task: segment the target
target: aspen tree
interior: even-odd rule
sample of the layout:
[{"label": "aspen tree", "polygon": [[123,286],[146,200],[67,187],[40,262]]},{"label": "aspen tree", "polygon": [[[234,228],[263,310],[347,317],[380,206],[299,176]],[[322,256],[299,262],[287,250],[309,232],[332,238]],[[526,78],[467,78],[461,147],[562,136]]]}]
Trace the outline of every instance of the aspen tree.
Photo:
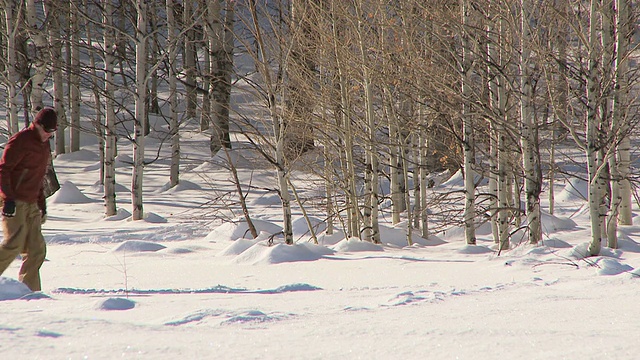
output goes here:
[{"label": "aspen tree", "polygon": [[219,59],[223,54],[223,25],[221,17],[221,0],[214,0],[210,1],[206,1],[206,14],[205,33],[207,37],[208,50],[206,56],[206,71],[210,72],[206,75],[206,88],[209,92],[205,95],[202,118],[207,119],[208,123],[204,126],[211,130],[210,139],[210,152],[213,157],[223,146],[223,129],[221,121],[222,114],[221,112],[222,108],[226,104],[220,104],[219,85],[223,80],[220,78],[219,63]]},{"label": "aspen tree", "polygon": [[185,80],[184,81],[186,89],[186,119],[196,118],[197,101],[196,80],[196,70],[197,56],[195,34],[193,23],[195,19],[200,18],[195,14],[194,1],[182,1],[183,13],[182,22],[184,29],[185,36],[182,48],[183,50],[183,64]]},{"label": "aspen tree", "polygon": [[419,187],[418,189],[420,197],[416,197],[416,202],[420,204],[416,216],[419,220],[421,232],[421,237],[428,240],[429,234],[429,224],[427,194],[427,189],[428,185],[427,180],[427,163],[429,143],[426,126],[423,126],[420,130],[418,139],[419,157]]},{"label": "aspen tree", "polygon": [[374,104],[372,78],[367,52],[366,39],[366,30],[364,24],[365,14],[362,0],[355,6],[357,21],[357,33],[362,69],[362,80],[364,92],[365,116],[368,134],[368,139],[366,159],[366,171],[365,180],[366,196],[364,208],[364,221],[363,240],[370,241],[374,243],[380,243],[380,232],[378,218],[378,153],[376,137],[377,131],[377,125],[376,116],[374,112]]},{"label": "aspen tree", "polygon": [[[508,172],[510,168],[508,159],[510,155],[507,148],[508,129],[507,88],[507,80],[503,74],[497,76],[496,87],[497,87],[495,97],[497,108],[498,122],[497,135],[498,162],[497,167],[497,179],[498,213],[497,217],[498,227],[498,241],[500,249],[509,247],[509,197]],[[507,22],[504,16],[500,16],[498,23],[499,51],[495,60],[500,68],[505,67],[508,55],[506,52],[507,34]]]},{"label": "aspen tree", "polygon": [[[489,95],[489,105],[492,116],[489,120],[490,131],[489,176],[489,201],[490,219],[493,238],[495,243],[499,243],[500,233],[498,217],[500,210],[498,206],[498,172],[499,152],[498,139],[500,135],[500,131],[498,122],[501,120],[500,115],[503,109],[500,108],[499,89],[499,71],[493,69],[493,66],[500,66],[500,58],[499,54],[500,48],[499,26],[496,20],[502,18],[498,11],[498,14],[490,20],[486,28],[488,40],[487,49],[487,71],[489,75],[488,87]],[[488,11],[493,11],[491,7]]]},{"label": "aspen tree", "polygon": [[270,69],[259,16],[255,0],[249,0],[249,9],[253,28],[252,31],[256,41],[257,50],[261,59],[257,64],[258,70],[262,76],[265,84],[267,101],[273,128],[273,134],[275,138],[275,165],[277,174],[279,195],[281,200],[283,213],[283,232],[286,244],[293,244],[292,216],[291,209],[291,203],[288,182],[289,170],[285,161],[284,136],[284,127],[282,123],[282,116],[278,112],[276,106],[276,90],[274,80]]},{"label": "aspen tree", "polygon": [[177,74],[175,69],[177,68],[177,57],[179,34],[175,17],[174,15],[176,3],[172,0],[166,0],[167,32],[167,41],[166,43],[168,55],[168,65],[166,69],[169,89],[169,127],[171,142],[170,187],[178,186],[179,180],[180,152],[180,138],[178,116],[178,109]]},{"label": "aspen tree", "polygon": [[338,117],[339,122],[338,126],[341,130],[341,135],[344,146],[344,165],[345,193],[345,203],[347,216],[346,233],[347,237],[359,237],[360,225],[358,210],[358,202],[356,190],[356,174],[354,156],[353,152],[354,148],[353,140],[354,136],[351,121],[351,109],[347,71],[343,52],[340,46],[342,41],[348,43],[346,35],[342,36],[337,30],[341,27],[338,22],[340,20],[338,12],[340,8],[336,6],[336,1],[331,1],[331,15],[333,34],[333,53],[336,64],[336,75],[338,79],[339,96],[340,100],[339,102]]},{"label": "aspen tree", "polygon": [[81,71],[80,62],[80,47],[82,39],[80,31],[80,16],[81,10],[77,7],[81,4],[78,2],[72,2],[68,8],[69,12],[69,19],[70,41],[69,39],[70,52],[68,56],[69,67],[68,71],[69,83],[69,107],[70,111],[69,126],[69,152],[74,152],[80,150],[80,82],[80,75]]},{"label": "aspen tree", "polygon": [[115,160],[116,154],[116,131],[115,127],[116,121],[114,98],[115,90],[114,78],[115,56],[114,57],[115,49],[114,14],[115,9],[111,0],[103,0],[103,14],[102,21],[104,29],[103,31],[104,53],[104,70],[105,118],[105,146],[104,167],[105,171],[104,182],[104,186],[105,216],[112,216],[117,214],[116,197],[116,192],[115,188],[116,182]]},{"label": "aspen tree", "polygon": [[[48,45],[46,35],[46,28],[44,23],[39,24],[37,18],[38,9],[35,0],[26,0],[26,19],[29,30],[29,35],[33,43],[33,52],[31,52],[34,71],[30,81],[32,85],[31,98],[30,97],[31,109],[34,114],[44,107],[43,102],[44,84],[48,70],[49,58],[46,49]],[[37,4],[41,7],[43,4]]]},{"label": "aspen tree", "polygon": [[555,35],[552,46],[555,48],[555,53],[558,59],[556,68],[550,72],[557,74],[546,82],[557,100],[553,101],[552,95],[552,102],[556,119],[553,126],[551,147],[550,149],[548,191],[549,213],[553,216],[555,207],[555,181],[557,165],[556,164],[556,144],[559,140],[559,136],[561,131],[561,127],[568,125],[568,93],[569,89],[567,64],[568,32],[569,25],[564,22],[568,12],[567,10],[568,4],[563,0],[556,0],[554,5],[559,7],[558,11],[562,17],[555,21]]},{"label": "aspen tree", "polygon": [[207,1],[207,23],[206,30],[208,41],[208,66],[209,72],[207,86],[209,90],[206,102],[207,106],[203,108],[203,112],[207,109],[208,113],[201,115],[210,119],[210,123],[207,127],[211,129],[210,142],[210,149],[212,156],[223,147],[230,149],[231,145],[229,130],[229,113],[230,103],[232,59],[233,55],[233,43],[234,1],[228,1],[224,10],[224,18],[222,14],[222,8],[223,0]]},{"label": "aspen tree", "polygon": [[[150,64],[157,64],[160,57],[164,56],[161,52],[159,46],[159,36],[160,32],[158,28],[158,13],[162,6],[155,1],[150,1],[148,4],[148,13],[150,32],[150,39],[147,41],[149,45],[149,60]],[[145,134],[148,135],[150,131],[149,113],[160,114],[160,110],[158,98],[158,66],[153,66],[150,72],[149,77],[148,93],[149,93],[145,112],[146,116],[145,123]]]},{"label": "aspen tree", "polygon": [[540,200],[541,186],[539,155],[537,149],[537,141],[538,127],[534,112],[533,95],[533,75],[534,62],[532,58],[531,46],[533,34],[531,29],[533,5],[529,0],[521,0],[521,43],[520,74],[521,98],[520,102],[521,124],[521,136],[522,156],[524,175],[524,185],[529,244],[537,244],[541,239],[541,223]]},{"label": "aspen tree", "polygon": [[316,64],[311,52],[315,45],[315,35],[310,29],[310,8],[313,4],[313,0],[289,0],[289,10],[287,34],[284,38],[289,43],[282,47],[286,48],[287,65],[283,70],[284,75],[283,92],[286,98],[283,111],[286,115],[284,119],[285,133],[285,145],[288,159],[292,159],[314,148],[313,127],[313,121],[312,111],[315,105],[315,78]]},{"label": "aspen tree", "polygon": [[601,249],[601,224],[600,203],[602,190],[598,172],[600,168],[598,161],[598,151],[600,145],[598,139],[598,131],[600,123],[598,117],[598,95],[600,92],[599,84],[598,67],[599,58],[598,57],[598,0],[590,0],[588,46],[588,74],[586,90],[587,107],[586,118],[586,153],[589,185],[588,196],[589,211],[591,223],[591,240],[588,249],[590,255],[594,256],[599,254]]},{"label": "aspen tree", "polygon": [[145,108],[147,93],[146,87],[147,81],[147,68],[146,70],[147,58],[146,50],[147,22],[147,7],[146,0],[136,0],[137,21],[136,24],[136,64],[135,68],[136,72],[135,77],[136,82],[135,97],[134,129],[133,142],[133,164],[131,189],[132,211],[132,220],[140,220],[144,218],[143,205],[143,184],[145,137],[144,130]]},{"label": "aspen tree", "polygon": [[[601,32],[602,52],[603,82],[612,86],[605,87],[601,108],[602,126],[609,129],[612,139],[618,139],[617,128],[620,118],[614,120],[614,110],[614,106],[620,107],[620,104],[613,104],[616,98],[615,90],[617,47],[615,42],[617,29],[615,22],[616,18],[614,0],[602,4],[601,14],[603,31]],[[606,170],[602,172],[599,178],[603,188],[600,214],[607,214],[602,217],[602,238],[607,238],[609,248],[618,248],[617,240],[619,201],[619,190],[617,156],[616,144],[612,141],[600,150],[601,161],[605,166]]]},{"label": "aspen tree", "polygon": [[631,37],[633,33],[632,1],[628,0],[615,0],[615,6],[617,11],[616,26],[616,43],[617,47],[612,126],[620,136],[616,141],[617,151],[616,167],[617,175],[615,186],[617,190],[617,194],[611,197],[614,202],[612,208],[618,211],[617,218],[621,225],[632,225],[631,187],[630,182],[631,144],[629,131],[630,129],[628,109],[630,84],[629,77],[630,68],[629,63]]},{"label": "aspen tree", "polygon": [[65,130],[67,126],[65,105],[65,101],[63,69],[62,45],[61,36],[62,31],[61,22],[69,12],[64,10],[64,8],[70,6],[65,2],[54,4],[51,2],[44,2],[45,15],[48,20],[47,30],[51,64],[51,69],[53,81],[53,107],[55,108],[58,118],[58,125],[55,138],[55,153],[58,155],[66,152],[65,145]]},{"label": "aspen tree", "polygon": [[8,107],[7,128],[11,134],[19,132],[18,111],[18,98],[19,94],[18,90],[19,78],[19,74],[17,70],[18,57],[16,52],[17,42],[17,33],[19,28],[18,15],[21,9],[15,7],[15,1],[11,0],[4,0],[4,11],[7,40],[6,45],[6,70],[8,75],[5,84],[8,90],[8,96],[7,103]]},{"label": "aspen tree", "polygon": [[[89,59],[89,69],[91,82],[92,84],[91,89],[93,93],[93,97],[95,104],[95,117],[91,121],[95,129],[95,135],[98,141],[98,145],[100,161],[99,179],[98,183],[104,187],[105,171],[105,145],[104,126],[102,118],[104,113],[103,109],[102,96],[100,91],[101,81],[97,74],[97,66],[95,58],[97,54],[95,51],[89,51],[87,55]],[[88,44],[93,48],[93,26],[94,28],[93,22],[88,21],[89,17],[94,18],[91,13],[91,9],[86,0],[82,0],[82,7],[86,14],[82,19],[82,28],[84,28]]]},{"label": "aspen tree", "polygon": [[462,23],[462,31],[461,35],[463,52],[460,71],[461,77],[462,109],[461,113],[463,124],[464,172],[465,204],[464,209],[464,222],[466,243],[470,245],[476,245],[475,222],[475,184],[474,179],[475,173],[472,166],[475,164],[474,139],[473,135],[474,127],[471,111],[471,76],[473,60],[469,30],[470,30],[470,4],[469,0],[460,0]]}]

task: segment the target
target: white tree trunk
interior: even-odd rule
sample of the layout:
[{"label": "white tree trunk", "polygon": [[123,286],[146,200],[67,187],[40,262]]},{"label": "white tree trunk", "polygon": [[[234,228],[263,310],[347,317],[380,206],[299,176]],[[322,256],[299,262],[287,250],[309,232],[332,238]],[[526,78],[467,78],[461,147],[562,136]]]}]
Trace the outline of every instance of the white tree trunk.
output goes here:
[{"label": "white tree trunk", "polygon": [[223,33],[224,29],[221,17],[221,7],[220,0],[215,0],[211,1],[207,1],[207,14],[206,31],[209,49],[208,56],[209,63],[208,66],[209,73],[207,86],[209,91],[207,100],[209,113],[201,116],[211,119],[207,127],[211,130],[210,139],[210,147],[211,155],[214,156],[222,146],[222,140],[220,122],[222,104],[220,104],[219,84],[221,80],[219,66],[221,57],[223,53]]},{"label": "white tree trunk", "polygon": [[[405,210],[403,206],[404,203],[402,195],[402,187],[400,174],[398,171],[400,168],[398,142],[399,144],[399,134],[398,127],[395,123],[392,116],[389,117],[389,137],[390,141],[389,154],[389,165],[390,189],[392,212],[392,225],[398,224],[401,220],[400,214]],[[386,105],[390,108],[394,105],[391,104]],[[389,93],[389,102],[391,98]]]},{"label": "white tree trunk", "polygon": [[377,134],[377,127],[376,116],[374,110],[374,101],[371,76],[369,70],[369,63],[367,55],[367,45],[363,34],[365,31],[360,11],[362,4],[356,6],[356,11],[358,18],[358,42],[360,53],[363,79],[365,111],[365,117],[367,125],[368,137],[368,143],[366,149],[366,170],[365,179],[366,197],[363,211],[364,215],[364,227],[362,236],[363,240],[370,241],[374,243],[380,243],[380,232],[378,220],[378,160],[376,134]]},{"label": "white tree trunk", "polygon": [[597,51],[598,47],[597,26],[598,22],[597,20],[598,0],[591,0],[590,7],[589,44],[588,75],[586,93],[587,100],[586,129],[586,152],[588,172],[589,188],[588,195],[589,211],[591,219],[591,240],[588,250],[590,255],[594,256],[600,254],[601,244],[601,229],[600,208],[601,192],[598,174],[599,165],[597,161],[598,141],[598,130],[599,124],[597,111],[599,106],[597,102],[599,90],[598,79],[598,63],[599,59]]},{"label": "white tree trunk", "polygon": [[[49,33],[49,44],[53,83],[53,105],[57,113],[58,123],[55,140],[55,153],[60,154],[65,153],[65,140],[66,118],[64,90],[64,79],[62,70],[63,66],[62,49],[62,45],[60,40],[62,31],[59,17],[55,16],[56,11],[64,12],[56,7],[65,3],[53,5],[49,2],[45,2],[45,15],[49,20],[47,28]],[[68,4],[63,5],[68,7]]]},{"label": "white tree trunk", "polygon": [[[49,53],[47,50],[48,44],[45,30],[38,25],[37,16],[36,0],[26,0],[26,18],[29,28],[30,39],[32,39],[34,48],[33,65],[35,71],[31,79],[32,86],[31,97],[31,109],[34,114],[40,109],[44,107],[43,101],[44,85],[47,73],[47,64],[49,64]],[[38,2],[38,6],[42,7],[42,3]]]},{"label": "white tree trunk", "polygon": [[500,108],[499,87],[499,78],[500,74],[492,66],[500,66],[500,53],[499,48],[500,44],[499,29],[499,24],[490,23],[487,29],[487,35],[489,38],[489,43],[487,49],[488,63],[493,65],[489,65],[487,70],[490,78],[488,83],[489,93],[489,105],[490,109],[496,116],[490,119],[489,162],[489,206],[492,234],[495,244],[499,243],[500,234],[499,219],[498,214],[500,210],[498,204],[498,181],[499,144],[500,128],[498,122],[502,119],[498,116],[504,110]]},{"label": "white tree trunk", "polygon": [[115,131],[116,117],[114,109],[114,97],[115,89],[113,76],[115,65],[115,38],[113,30],[113,26],[114,22],[113,18],[114,8],[111,0],[103,0],[103,5],[105,10],[103,14],[103,23],[105,27],[103,35],[104,47],[105,51],[104,56],[104,74],[105,108],[105,144],[104,167],[104,188],[105,216],[112,216],[117,214],[116,195],[116,191],[115,187],[116,183],[115,159],[116,151],[116,135]]},{"label": "white tree trunk", "polygon": [[[358,202],[356,190],[355,173],[355,167],[353,155],[353,133],[351,125],[350,107],[349,100],[349,80],[345,74],[344,62],[338,48],[337,39],[340,39],[338,32],[338,25],[334,16],[332,25],[334,38],[333,44],[340,95],[340,116],[341,126],[343,130],[344,155],[346,187],[346,208],[347,216],[346,233],[347,237],[360,237],[360,224],[358,216]],[[334,3],[332,3],[332,13],[335,13]]]},{"label": "white tree trunk", "polygon": [[631,0],[616,0],[617,17],[616,34],[617,49],[615,78],[616,90],[614,94],[614,102],[613,127],[619,135],[619,141],[617,145],[617,169],[618,181],[614,185],[617,189],[615,200],[614,208],[618,211],[618,222],[622,225],[632,225],[632,193],[629,179],[631,158],[631,144],[629,130],[629,122],[626,112],[628,106],[629,80],[628,82],[629,62],[628,58],[633,26],[631,14]]},{"label": "white tree trunk", "polygon": [[169,122],[171,138],[171,154],[170,177],[170,187],[178,186],[179,180],[180,152],[180,140],[177,104],[178,106],[177,91],[177,75],[175,71],[177,67],[176,63],[178,46],[178,31],[174,11],[175,4],[173,0],[166,0],[167,28],[168,37],[167,42],[167,50],[169,58],[168,74],[169,94]]},{"label": "white tree trunk", "polygon": [[[103,111],[102,96],[100,89],[101,82],[97,73],[97,67],[95,57],[99,55],[95,52],[91,52],[88,54],[89,60],[89,71],[91,75],[91,89],[93,93],[93,98],[96,110],[95,117],[91,121],[94,126],[96,138],[98,142],[100,162],[99,181],[100,185],[104,186],[105,172],[105,145],[104,126],[102,117],[104,113]],[[90,22],[87,17],[82,17],[82,26],[85,30],[87,42],[92,45],[94,41],[93,36],[94,26],[93,22]],[[82,0],[83,11],[88,11],[90,7],[86,4],[88,0]]]},{"label": "white tree trunk", "polygon": [[[554,123],[549,163],[549,187],[548,191],[549,213],[553,215],[555,210],[555,187],[556,165],[555,154],[556,144],[559,140],[561,125],[567,124],[568,104],[568,77],[566,65],[567,57],[567,41],[569,24],[559,24],[555,41],[557,48],[557,56],[559,60],[558,71],[559,75],[555,80],[555,85],[557,101],[554,112],[557,118],[558,123]],[[564,5],[563,13],[569,5]]]},{"label": "white tree trunk", "polygon": [[531,36],[530,26],[532,5],[529,0],[521,0],[522,31],[520,68],[521,84],[521,140],[524,175],[524,186],[528,227],[529,244],[537,244],[541,239],[541,224],[540,201],[541,183],[537,150],[537,122],[534,115],[532,72],[533,63],[530,58]]},{"label": "white tree trunk", "polygon": [[[507,129],[506,125],[508,120],[507,101],[507,79],[501,75],[497,77],[496,87],[497,85],[497,103],[499,117],[497,131],[498,163],[497,169],[498,211],[497,219],[498,225],[498,238],[499,248],[509,248],[509,216],[510,212],[509,207],[510,204],[509,197],[511,193],[508,178],[509,164],[508,160],[511,155],[507,149]],[[508,25],[505,19],[501,17],[499,24],[500,41],[499,62],[500,66],[504,65],[506,55],[504,49],[505,38]]]},{"label": "white tree trunk", "polygon": [[147,56],[146,52],[147,18],[146,0],[136,0],[137,19],[136,40],[136,85],[134,123],[133,154],[133,166],[131,191],[132,195],[132,220],[140,220],[144,218],[143,205],[143,183],[145,139],[144,130],[145,108],[145,100],[147,96],[146,85],[147,72],[146,69],[146,62]]},{"label": "white tree trunk", "polygon": [[69,153],[80,150],[80,64],[80,44],[82,40],[80,32],[79,15],[78,10],[76,6],[70,6],[69,16],[71,35],[70,48],[70,67],[69,78],[70,94],[69,98],[70,118],[69,141]]},{"label": "white tree trunk", "polygon": [[421,135],[419,140],[420,148],[420,169],[419,173],[420,183],[420,223],[422,232],[421,236],[425,239],[428,239],[429,235],[429,222],[427,202],[427,189],[428,187],[427,176],[428,142],[427,129],[422,129],[420,133]]},{"label": "white tree trunk", "polygon": [[17,16],[14,12],[14,1],[10,0],[4,0],[4,7],[6,30],[7,37],[6,42],[6,70],[8,74],[8,80],[6,84],[8,92],[8,120],[7,127],[11,135],[19,131],[18,112],[18,94],[19,74],[17,70],[17,66],[16,41],[18,26]]},{"label": "white tree trunk", "polygon": [[464,160],[464,178],[465,198],[464,217],[465,235],[466,243],[470,245],[476,245],[475,221],[475,187],[473,166],[475,163],[475,158],[473,130],[473,124],[471,112],[471,81],[472,51],[470,43],[468,31],[470,27],[467,27],[470,17],[469,13],[470,9],[470,5],[469,0],[460,0],[462,14],[463,32],[461,35],[463,56],[461,73],[462,77],[461,81],[462,103],[463,140]]},{"label": "white tree trunk", "polygon": [[[601,16],[601,46],[602,82],[604,89],[610,88],[613,95],[604,97],[600,102],[601,131],[613,127],[613,100],[615,96],[615,88],[610,87],[615,84],[615,57],[616,59],[614,0],[606,4],[602,3],[600,12]],[[611,207],[616,200],[611,195],[617,196],[617,163],[615,145],[610,143],[600,148],[598,162],[604,165],[603,170],[598,178],[601,190],[600,213],[602,238],[607,238],[609,243],[617,247],[617,210]],[[614,138],[618,135],[612,128],[612,133]]]},{"label": "white tree trunk", "polygon": [[409,246],[413,245],[412,232],[413,232],[412,225],[413,213],[410,205],[409,180],[409,153],[408,149],[411,144],[411,137],[408,133],[403,136],[402,159],[402,168],[403,172],[402,176],[404,188],[405,189],[403,202],[406,204],[407,219],[406,223],[407,229],[406,233],[407,245]]}]

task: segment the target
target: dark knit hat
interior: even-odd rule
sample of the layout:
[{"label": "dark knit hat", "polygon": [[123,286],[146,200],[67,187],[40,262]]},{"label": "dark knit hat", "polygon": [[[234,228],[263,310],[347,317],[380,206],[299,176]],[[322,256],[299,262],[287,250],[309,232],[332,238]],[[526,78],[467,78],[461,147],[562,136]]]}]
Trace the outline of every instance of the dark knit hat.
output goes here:
[{"label": "dark knit hat", "polygon": [[45,107],[37,113],[34,119],[34,123],[36,123],[42,126],[46,132],[52,132],[56,131],[57,127],[57,115],[54,109],[50,107]]}]

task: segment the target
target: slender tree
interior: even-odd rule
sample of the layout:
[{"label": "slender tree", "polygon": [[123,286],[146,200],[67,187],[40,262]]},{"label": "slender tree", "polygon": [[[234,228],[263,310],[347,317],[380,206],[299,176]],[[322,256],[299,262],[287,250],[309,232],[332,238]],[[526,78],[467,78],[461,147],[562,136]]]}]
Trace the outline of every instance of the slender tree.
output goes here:
[{"label": "slender tree", "polygon": [[144,157],[145,143],[144,125],[145,113],[145,108],[147,93],[147,70],[146,66],[147,62],[147,56],[146,52],[147,48],[146,40],[147,36],[147,7],[146,0],[136,0],[137,21],[136,26],[136,79],[135,102],[133,150],[133,165],[131,190],[132,202],[132,220],[140,220],[144,218],[143,207],[143,175],[145,163]]},{"label": "slender tree", "polygon": [[285,154],[284,143],[285,139],[284,132],[285,128],[282,122],[282,116],[277,112],[276,95],[276,89],[275,84],[268,61],[268,57],[259,15],[255,0],[249,0],[249,7],[253,28],[252,29],[261,61],[257,63],[266,88],[266,97],[267,101],[273,128],[273,134],[275,139],[274,164],[276,168],[279,194],[282,203],[283,217],[283,233],[286,244],[293,244],[293,238],[291,204],[288,181],[289,174],[289,170],[285,160]]},{"label": "slender tree", "polygon": [[536,244],[541,240],[541,225],[540,196],[542,185],[539,154],[537,150],[538,138],[538,128],[534,105],[533,81],[535,61],[532,57],[531,46],[533,36],[531,26],[533,19],[533,3],[528,0],[521,0],[521,43],[520,74],[521,98],[520,102],[522,155],[524,174],[524,186],[529,243]]},{"label": "slender tree", "polygon": [[8,110],[7,127],[10,133],[16,133],[19,131],[18,114],[18,99],[19,93],[18,89],[19,79],[19,74],[17,70],[18,56],[16,51],[17,45],[17,34],[19,29],[18,16],[21,9],[15,7],[16,2],[11,0],[4,0],[4,9],[6,32],[6,70],[8,74],[5,85],[7,88],[8,99],[7,100]]},{"label": "slender tree", "polygon": [[170,187],[175,187],[179,182],[180,156],[180,139],[178,115],[178,109],[177,66],[177,58],[179,34],[175,14],[176,3],[172,0],[166,0],[167,32],[167,41],[166,45],[168,54],[168,61],[166,69],[169,88],[169,123],[171,143]]},{"label": "slender tree", "polygon": [[598,20],[599,0],[590,0],[589,23],[588,48],[588,68],[586,92],[586,152],[589,184],[588,199],[591,224],[591,240],[588,248],[589,254],[594,256],[599,254],[601,249],[602,224],[601,222],[600,205],[602,189],[599,179],[599,172],[603,170],[598,162],[598,153],[600,145],[598,132],[600,125],[598,114],[599,102],[598,103],[600,90],[599,85],[598,66],[599,62],[598,37]]},{"label": "slender tree", "polygon": [[116,46],[115,39],[114,13],[115,11],[112,0],[103,0],[103,15],[102,19],[104,30],[103,29],[104,52],[104,89],[105,99],[104,103],[105,107],[105,144],[104,167],[104,186],[105,216],[112,216],[117,214],[116,195],[116,180],[115,161],[117,149],[116,136],[115,93],[114,75],[114,71],[116,59],[114,55]]},{"label": "slender tree", "polygon": [[48,44],[46,34],[45,23],[40,23],[37,19],[37,11],[42,10],[42,4],[39,3],[36,7],[36,0],[26,0],[26,18],[29,29],[29,36],[32,42],[33,49],[30,53],[32,58],[34,70],[31,80],[32,88],[30,103],[33,111],[35,113],[44,107],[43,102],[44,84],[47,76],[49,60],[47,48]]},{"label": "slender tree", "polygon": [[82,36],[80,26],[80,15],[83,11],[80,8],[80,2],[71,3],[68,8],[69,12],[69,26],[70,32],[69,47],[70,45],[68,77],[69,75],[69,107],[70,111],[69,144],[69,151],[72,152],[80,150],[80,100],[81,91],[80,86],[81,63],[80,56],[80,48],[82,40]]},{"label": "slender tree", "polygon": [[461,77],[462,110],[461,114],[463,123],[464,173],[465,202],[464,213],[465,238],[468,245],[476,245],[475,222],[475,173],[473,169],[475,162],[475,154],[474,149],[475,145],[473,136],[474,124],[472,118],[471,101],[471,78],[473,59],[472,60],[473,52],[469,32],[471,28],[470,22],[471,16],[470,11],[471,5],[469,0],[460,0],[460,6],[462,13],[462,32],[461,36],[463,52],[460,71]]}]

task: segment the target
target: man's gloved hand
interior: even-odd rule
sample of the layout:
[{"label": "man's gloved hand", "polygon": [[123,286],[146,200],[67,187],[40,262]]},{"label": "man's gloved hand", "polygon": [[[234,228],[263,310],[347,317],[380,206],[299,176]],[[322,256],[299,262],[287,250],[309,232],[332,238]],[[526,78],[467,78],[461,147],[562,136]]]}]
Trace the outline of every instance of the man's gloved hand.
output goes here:
[{"label": "man's gloved hand", "polygon": [[4,203],[2,211],[2,215],[6,217],[14,217],[16,213],[16,205],[15,201],[11,200],[5,200]]}]

